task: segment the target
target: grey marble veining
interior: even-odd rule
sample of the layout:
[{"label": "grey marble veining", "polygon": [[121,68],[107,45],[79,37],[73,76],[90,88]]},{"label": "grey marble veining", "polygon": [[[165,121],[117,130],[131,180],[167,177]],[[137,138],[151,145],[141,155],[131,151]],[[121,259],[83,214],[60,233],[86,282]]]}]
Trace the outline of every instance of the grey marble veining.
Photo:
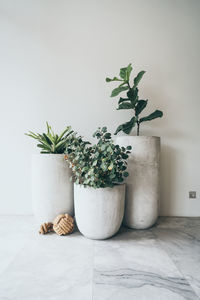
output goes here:
[{"label": "grey marble veining", "polygon": [[156,226],[148,230],[132,230],[123,227],[118,234],[110,239],[102,241],[95,241],[84,238],[77,230],[69,236],[60,237],[55,234],[51,234],[43,236],[38,235],[38,228],[36,228],[32,217],[5,216],[0,218],[0,300],[62,300],[66,299],[85,300],[130,300],[134,299],[147,300],[179,300],[183,299],[192,300],[200,299],[200,218],[160,218]]}]

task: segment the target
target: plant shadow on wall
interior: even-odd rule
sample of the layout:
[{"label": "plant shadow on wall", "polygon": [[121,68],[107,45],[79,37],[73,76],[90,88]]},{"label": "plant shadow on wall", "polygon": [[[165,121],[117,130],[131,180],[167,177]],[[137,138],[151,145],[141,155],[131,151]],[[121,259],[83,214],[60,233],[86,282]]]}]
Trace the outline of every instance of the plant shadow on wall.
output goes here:
[{"label": "plant shadow on wall", "polygon": [[156,110],[152,113],[146,116],[140,118],[140,115],[147,105],[148,101],[147,99],[145,100],[139,98],[139,92],[138,85],[146,71],[140,71],[134,79],[132,84],[131,81],[130,76],[133,69],[130,63],[127,67],[120,69],[119,78],[117,77],[110,78],[106,77],[106,82],[120,82],[119,86],[112,91],[111,97],[117,97],[121,92],[127,91],[125,98],[120,97],[117,110],[126,109],[133,111],[133,116],[130,121],[127,122],[118,126],[115,132],[115,135],[122,130],[125,134],[129,134],[136,125],[137,127],[137,134],[139,137],[140,131],[140,127],[141,123],[155,119],[163,116],[163,112],[159,110]]}]

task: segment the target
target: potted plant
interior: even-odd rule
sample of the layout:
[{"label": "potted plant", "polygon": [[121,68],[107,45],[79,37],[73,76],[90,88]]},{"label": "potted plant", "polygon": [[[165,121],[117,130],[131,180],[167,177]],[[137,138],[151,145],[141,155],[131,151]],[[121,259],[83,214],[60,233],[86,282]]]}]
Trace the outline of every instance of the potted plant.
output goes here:
[{"label": "potted plant", "polygon": [[[132,70],[131,63],[126,67],[120,69],[119,77],[110,78],[106,78],[106,82],[118,82],[121,84],[111,92],[111,97],[116,97],[121,93],[126,91],[126,97],[120,97],[117,110],[126,109],[131,110],[133,114],[132,118],[127,122],[118,126],[115,132],[115,135],[121,132],[125,133],[125,136],[116,137],[116,142],[120,145],[132,145],[132,151],[128,163],[128,170],[130,175],[127,180],[126,202],[124,224],[131,228],[144,229],[152,226],[156,221],[158,216],[159,202],[159,181],[160,175],[159,171],[160,155],[160,137],[144,136],[140,136],[140,128],[141,124],[163,116],[162,111],[156,110],[149,115],[141,117],[139,116],[147,106],[148,100],[139,99],[138,89],[138,85],[140,81],[145,73],[145,71],[140,71],[134,79],[132,85],[131,82],[130,77]],[[134,127],[137,127],[137,136],[128,136]]]},{"label": "potted plant", "polygon": [[74,188],[75,216],[77,225],[81,233],[88,238],[95,239],[105,239],[114,235],[119,229],[121,225],[124,213],[125,189],[125,185],[123,184],[124,178],[128,177],[127,166],[127,161],[131,148],[130,146],[122,147],[114,144],[111,138],[111,134],[107,132],[107,128],[105,127],[99,129],[92,135],[98,139],[97,144],[92,145],[88,142],[83,141],[80,137],[74,140],[70,147],[66,149],[66,159],[68,160],[73,173],[73,177],[75,184]]},{"label": "potted plant", "polygon": [[71,175],[71,171],[64,158],[64,152],[69,142],[73,137],[73,132],[69,125],[59,136],[53,132],[52,128],[46,122],[47,128],[47,133],[36,134],[31,131],[25,134],[38,141],[37,148],[38,146],[41,150],[40,154],[33,155],[32,160],[32,199],[34,214],[39,223],[48,222],[52,222],[55,217],[59,214],[66,213],[73,215],[74,211],[73,196],[73,185],[70,180]]}]

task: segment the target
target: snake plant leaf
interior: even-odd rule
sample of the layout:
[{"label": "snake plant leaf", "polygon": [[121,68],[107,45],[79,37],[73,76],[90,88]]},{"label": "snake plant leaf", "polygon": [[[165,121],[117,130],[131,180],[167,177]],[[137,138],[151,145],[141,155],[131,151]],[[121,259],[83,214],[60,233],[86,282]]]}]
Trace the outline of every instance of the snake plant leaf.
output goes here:
[{"label": "snake plant leaf", "polygon": [[47,143],[49,143],[51,145],[53,143],[53,139],[52,141],[44,132],[43,135]]},{"label": "snake plant leaf", "polygon": [[134,108],[132,104],[133,103],[128,102],[125,102],[121,103],[117,109],[117,110],[126,109],[133,109]]},{"label": "snake plant leaf", "polygon": [[[40,140],[40,144],[37,145],[37,147],[42,148],[46,150],[52,151],[51,150],[51,146],[41,141]],[[40,146],[39,147],[39,145],[40,145]]]},{"label": "snake plant leaf", "polygon": [[66,139],[62,140],[57,144],[55,146],[55,150],[56,150],[66,145],[66,140],[64,140]]},{"label": "snake plant leaf", "polygon": [[72,126],[68,126],[61,134],[58,138],[57,141],[58,142],[61,140],[64,135],[68,132],[67,136],[69,136],[72,132],[73,134],[73,130],[70,131],[71,127]]},{"label": "snake plant leaf", "polygon": [[135,89],[138,85],[140,81],[145,73],[145,71],[140,71],[134,79],[134,87]]},{"label": "snake plant leaf", "polygon": [[50,151],[51,149],[51,147],[47,147],[47,146],[41,143],[42,144],[37,144],[37,147],[41,148],[47,151]]},{"label": "snake plant leaf", "polygon": [[116,88],[112,91],[111,96],[112,97],[114,97],[118,95],[122,92],[127,90],[130,88],[127,86],[121,86]]},{"label": "snake plant leaf", "polygon": [[137,116],[144,110],[144,109],[147,105],[148,100],[139,100],[135,108],[136,117]]},{"label": "snake plant leaf", "polygon": [[72,142],[73,137],[68,137],[73,133],[73,129],[72,131],[70,126],[68,126],[59,137],[58,134],[54,134],[53,130],[51,129],[51,125],[50,127],[47,121],[46,123],[47,129],[47,133],[40,134],[38,133],[36,134],[31,131],[25,134],[37,140],[40,143],[36,146],[42,149],[41,153],[64,153],[65,149],[68,144],[68,147],[71,140]]},{"label": "snake plant leaf", "polygon": [[155,110],[154,112],[147,116],[140,119],[139,122],[141,123],[146,121],[150,121],[152,120],[163,116],[163,112],[159,110]]},{"label": "snake plant leaf", "polygon": [[47,130],[47,134],[51,133],[50,132],[49,127],[50,129],[50,127],[47,121],[46,122]]}]

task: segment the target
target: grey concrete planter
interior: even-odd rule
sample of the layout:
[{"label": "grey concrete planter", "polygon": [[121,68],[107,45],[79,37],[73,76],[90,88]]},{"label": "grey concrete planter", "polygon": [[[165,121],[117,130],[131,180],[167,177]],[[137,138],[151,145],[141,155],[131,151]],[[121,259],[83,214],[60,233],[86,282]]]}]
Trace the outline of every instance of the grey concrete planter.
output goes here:
[{"label": "grey concrete planter", "polygon": [[138,229],[145,229],[151,227],[156,222],[159,212],[160,168],[160,137],[136,136],[122,136],[116,138],[116,144],[123,146],[132,145],[132,150],[128,162],[128,168],[129,176],[126,182],[126,197],[124,223],[127,227]]},{"label": "grey concrete planter", "polygon": [[64,213],[74,214],[73,191],[73,184],[70,180],[71,172],[64,158],[64,154],[38,154],[32,156],[32,197],[33,211],[37,221],[41,224],[45,222],[52,222],[55,217],[59,214]]},{"label": "grey concrete planter", "polygon": [[86,237],[92,239],[106,239],[112,236],[117,233],[121,225],[123,218],[124,213],[125,191],[125,184],[115,186],[112,188],[98,188],[96,189],[88,187],[85,188],[79,185],[74,184],[75,215],[77,225],[81,233]]}]

